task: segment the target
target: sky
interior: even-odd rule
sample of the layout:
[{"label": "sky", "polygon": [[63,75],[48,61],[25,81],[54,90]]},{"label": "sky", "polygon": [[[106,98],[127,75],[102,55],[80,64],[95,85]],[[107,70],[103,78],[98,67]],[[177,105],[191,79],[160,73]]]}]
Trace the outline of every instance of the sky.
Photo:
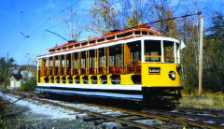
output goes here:
[{"label": "sky", "polygon": [[[64,42],[64,40],[46,31],[49,30],[60,34],[69,39],[69,29],[67,21],[68,21],[71,15],[70,10],[73,4],[73,11],[77,17],[84,17],[79,21],[77,22],[77,26],[85,25],[86,20],[85,16],[88,17],[88,9],[92,3],[87,0],[78,1],[60,0],[2,0],[0,6],[0,18],[1,16],[0,25],[0,34],[1,40],[0,45],[0,57],[13,57],[16,61],[17,64],[21,64],[32,63],[33,59],[38,55],[46,53],[49,48],[53,47],[57,44],[60,44]],[[82,24],[78,23],[82,22]]]},{"label": "sky", "polygon": [[[65,42],[63,39],[56,36],[46,31],[47,30],[52,31],[58,33],[68,39],[69,39],[71,30],[71,25],[67,22],[70,21],[71,15],[73,16],[74,25],[73,23],[74,30],[79,30],[81,29],[85,31],[85,27],[89,24],[91,20],[89,11],[95,0],[1,0],[0,9],[0,38],[0,57],[13,57],[17,64],[23,64],[32,63],[36,56],[46,53],[49,48],[53,47],[57,44],[61,44]],[[184,2],[180,3],[173,0],[173,6],[180,4],[189,4],[189,10],[195,6],[196,6],[206,13],[207,17],[211,17],[210,10],[223,12],[224,0],[199,0],[200,5],[195,5],[192,3]],[[85,39],[95,34],[87,31],[80,34],[80,40]],[[207,18],[206,24],[210,24],[211,19]],[[182,8],[175,8],[181,13]]]}]

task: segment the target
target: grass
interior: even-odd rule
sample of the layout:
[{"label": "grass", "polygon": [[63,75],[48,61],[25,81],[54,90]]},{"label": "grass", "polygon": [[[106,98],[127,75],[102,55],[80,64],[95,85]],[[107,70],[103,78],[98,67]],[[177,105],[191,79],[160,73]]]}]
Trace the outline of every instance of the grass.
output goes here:
[{"label": "grass", "polygon": [[180,103],[179,107],[186,108],[204,109],[220,110],[224,110],[224,93],[218,93],[204,92],[202,96],[198,96],[195,94],[191,94],[191,95],[184,93],[183,94],[181,101],[180,99]]}]

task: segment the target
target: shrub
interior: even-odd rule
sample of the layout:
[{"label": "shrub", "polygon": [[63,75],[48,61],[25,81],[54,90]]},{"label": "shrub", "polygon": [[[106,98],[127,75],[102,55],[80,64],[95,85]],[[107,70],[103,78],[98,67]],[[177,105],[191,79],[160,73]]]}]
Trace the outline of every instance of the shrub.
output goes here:
[{"label": "shrub", "polygon": [[23,91],[34,91],[36,84],[36,82],[35,78],[31,78],[33,79],[28,80],[24,83],[22,84],[20,90]]}]

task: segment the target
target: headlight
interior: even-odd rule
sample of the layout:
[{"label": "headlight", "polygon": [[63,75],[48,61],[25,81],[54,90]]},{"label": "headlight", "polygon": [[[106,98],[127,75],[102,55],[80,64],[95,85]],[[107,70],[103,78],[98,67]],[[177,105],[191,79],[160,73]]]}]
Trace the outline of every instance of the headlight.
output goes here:
[{"label": "headlight", "polygon": [[170,71],[168,75],[171,80],[175,80],[176,78],[176,73],[174,71]]}]

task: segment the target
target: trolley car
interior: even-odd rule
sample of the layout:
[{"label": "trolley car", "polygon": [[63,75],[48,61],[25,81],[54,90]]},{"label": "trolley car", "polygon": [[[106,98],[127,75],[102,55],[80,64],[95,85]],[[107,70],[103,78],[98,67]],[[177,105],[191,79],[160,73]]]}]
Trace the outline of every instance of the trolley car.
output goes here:
[{"label": "trolley car", "polygon": [[179,40],[173,38],[161,36],[161,34],[148,25],[139,25],[139,26],[122,30],[116,30],[106,33],[101,37],[95,38],[80,42],[74,41],[68,41],[68,42],[50,49],[48,53],[37,57],[37,84],[36,91],[42,93],[66,94],[69,95],[82,95],[92,97],[111,97],[119,99],[140,100],[144,100],[144,102],[149,103],[151,99],[157,101],[157,98],[165,96],[172,97],[179,100],[180,94],[180,90],[182,89],[180,75],[180,69],[179,65],[180,61],[180,44]]}]

